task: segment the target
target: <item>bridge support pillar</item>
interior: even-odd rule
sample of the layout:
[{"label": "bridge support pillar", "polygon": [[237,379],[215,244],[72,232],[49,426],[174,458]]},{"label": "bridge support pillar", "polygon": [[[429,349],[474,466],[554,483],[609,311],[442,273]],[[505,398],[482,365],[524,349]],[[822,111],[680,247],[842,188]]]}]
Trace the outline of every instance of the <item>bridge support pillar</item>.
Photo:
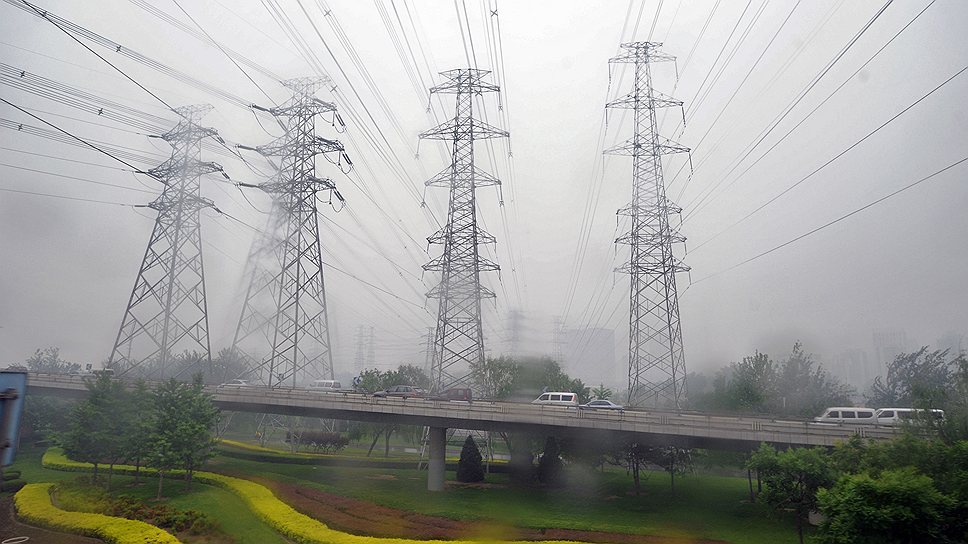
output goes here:
[{"label": "bridge support pillar", "polygon": [[431,427],[429,430],[429,449],[428,491],[444,491],[445,471],[446,439],[446,428],[438,427]]}]

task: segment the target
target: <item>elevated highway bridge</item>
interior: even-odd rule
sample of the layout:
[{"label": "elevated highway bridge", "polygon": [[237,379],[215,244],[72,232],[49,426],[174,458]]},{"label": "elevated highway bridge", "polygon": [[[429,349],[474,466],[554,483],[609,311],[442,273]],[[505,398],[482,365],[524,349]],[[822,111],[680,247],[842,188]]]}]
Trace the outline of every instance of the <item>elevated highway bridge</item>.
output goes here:
[{"label": "elevated highway bridge", "polygon": [[[206,390],[221,410],[425,426],[430,428],[430,473],[427,487],[433,490],[443,489],[445,436],[448,428],[511,432],[524,432],[602,440],[611,435],[637,439],[646,444],[747,451],[757,448],[763,442],[780,447],[809,446],[830,447],[855,435],[873,439],[891,439],[897,431],[891,427],[864,425],[839,425],[768,417],[712,415],[698,412],[645,410],[605,411],[505,402],[475,401],[470,403],[419,399],[377,398],[357,393],[322,393],[308,390],[253,387],[222,388],[207,385]],[[29,373],[27,395],[43,395],[64,398],[83,398],[88,393],[83,377],[76,376]]]}]

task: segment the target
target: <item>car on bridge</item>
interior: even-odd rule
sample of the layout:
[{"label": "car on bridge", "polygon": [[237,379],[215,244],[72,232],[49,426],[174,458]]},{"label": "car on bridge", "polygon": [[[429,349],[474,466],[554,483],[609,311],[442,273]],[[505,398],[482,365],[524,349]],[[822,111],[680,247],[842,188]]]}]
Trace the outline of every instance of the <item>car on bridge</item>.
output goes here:
[{"label": "car on bridge", "polygon": [[423,398],[426,396],[426,392],[420,387],[409,385],[395,385],[384,390],[375,392],[372,396],[378,398],[396,397],[405,399],[410,398]]},{"label": "car on bridge", "polygon": [[218,385],[217,388],[245,388],[256,387],[249,380],[239,379],[234,379],[227,382]]},{"label": "car on bridge", "polygon": [[592,400],[587,403],[579,405],[579,409],[606,410],[625,412],[624,406],[614,403],[608,400],[600,399]]},{"label": "car on bridge", "polygon": [[428,400],[462,402],[472,402],[473,398],[473,391],[469,388],[462,388],[450,388],[428,397]]},{"label": "car on bridge", "polygon": [[831,407],[826,409],[822,415],[814,418],[814,422],[819,423],[866,425],[873,425],[878,423],[875,417],[875,410],[870,408],[856,407]]}]

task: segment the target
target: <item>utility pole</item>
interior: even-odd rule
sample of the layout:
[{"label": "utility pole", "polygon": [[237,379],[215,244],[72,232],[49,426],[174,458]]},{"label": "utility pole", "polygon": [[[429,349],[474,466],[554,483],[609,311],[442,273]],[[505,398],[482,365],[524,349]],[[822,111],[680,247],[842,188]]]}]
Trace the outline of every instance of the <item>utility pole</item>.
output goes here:
[{"label": "utility pole", "polygon": [[480,244],[497,242],[495,237],[483,231],[478,224],[475,192],[478,187],[498,185],[499,180],[474,165],[474,140],[509,136],[508,132],[489,125],[473,117],[474,98],[485,92],[498,92],[499,86],[481,81],[488,71],[466,68],[440,72],[446,81],[430,89],[431,93],[456,94],[456,110],[453,118],[420,135],[421,139],[452,141],[451,164],[425,183],[428,187],[446,187],[449,191],[447,222],[438,232],[427,238],[429,243],[443,245],[442,255],[423,266],[423,270],[441,272],[441,282],[426,296],[439,299],[438,316],[434,337],[434,349],[431,366],[431,384],[436,391],[457,385],[470,386],[471,365],[484,361],[483,332],[481,318],[481,299],[494,297],[494,292],[481,285],[480,272],[499,270],[499,266],[479,254]]},{"label": "utility pole", "polygon": [[673,244],[686,240],[670,222],[669,215],[681,213],[681,209],[668,200],[662,172],[662,155],[689,152],[687,148],[659,136],[657,131],[656,110],[663,107],[682,107],[682,102],[655,91],[652,85],[651,63],[673,61],[674,57],[658,51],[662,44],[650,42],[622,43],[623,53],[609,60],[610,64],[627,63],[634,67],[633,89],[630,93],[607,104],[609,108],[631,109],[633,113],[634,134],[630,139],[605,151],[610,154],[631,156],[633,165],[632,201],[616,213],[630,218],[631,228],[615,241],[630,246],[630,260],[616,271],[630,274],[629,386],[628,405],[640,406],[650,403],[654,406],[669,405],[679,408],[685,400],[685,367],[675,274],[690,270],[673,255]]},{"label": "utility pole", "polygon": [[316,176],[316,155],[334,155],[333,164],[352,166],[341,142],[315,136],[315,118],[331,112],[335,124],[338,119],[335,105],[315,98],[314,92],[330,80],[323,78],[300,78],[284,81],[285,85],[293,91],[293,97],[281,106],[269,108],[252,107],[276,116],[286,133],[270,143],[255,148],[239,146],[279,160],[279,170],[273,178],[256,186],[272,196],[273,204],[265,233],[258,238],[250,254],[250,281],[233,344],[251,363],[248,375],[260,375],[269,387],[294,387],[302,380],[313,378],[334,379],[318,221],[318,205],[320,192],[343,201],[332,180]]},{"label": "utility pole", "polygon": [[[160,136],[173,147],[171,158],[146,173],[164,184],[162,194],[146,206],[159,212],[152,232],[107,365],[121,375],[133,372],[145,377],[162,378],[210,369],[211,357],[201,238],[200,211],[209,207],[216,209],[212,201],[201,197],[199,179],[201,175],[223,171],[217,163],[199,161],[201,139],[208,137],[219,137],[214,129],[199,126],[198,121],[213,108],[209,105],[193,105],[174,109],[183,118],[170,132]],[[175,357],[182,352],[190,353],[194,360],[180,361],[182,368],[174,369]]]}]

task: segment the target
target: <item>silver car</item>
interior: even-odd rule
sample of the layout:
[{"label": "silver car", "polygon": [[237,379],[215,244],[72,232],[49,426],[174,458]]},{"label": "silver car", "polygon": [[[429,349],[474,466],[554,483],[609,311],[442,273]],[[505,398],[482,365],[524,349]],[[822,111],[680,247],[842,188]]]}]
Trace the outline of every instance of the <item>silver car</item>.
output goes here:
[{"label": "silver car", "polygon": [[579,405],[580,409],[610,410],[615,410],[624,412],[624,406],[616,404],[608,400],[600,399],[596,399],[585,404]]}]

